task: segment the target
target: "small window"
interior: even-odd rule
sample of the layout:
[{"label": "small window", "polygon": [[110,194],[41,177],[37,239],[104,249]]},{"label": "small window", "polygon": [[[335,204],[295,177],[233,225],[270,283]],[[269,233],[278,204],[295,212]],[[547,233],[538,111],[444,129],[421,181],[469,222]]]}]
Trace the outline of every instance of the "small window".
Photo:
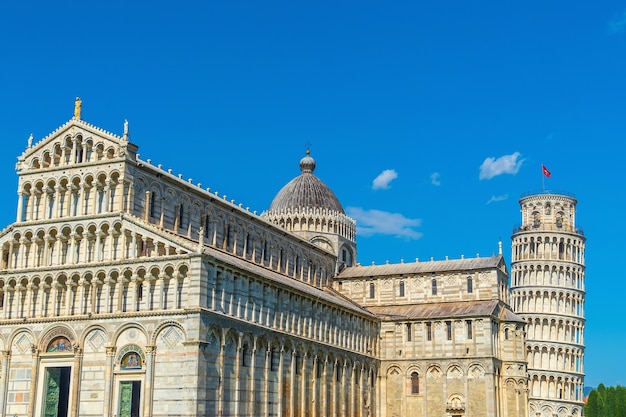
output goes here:
[{"label": "small window", "polygon": [[473,338],[473,334],[472,321],[470,320],[466,320],[467,335],[467,339],[471,339]]},{"label": "small window", "polygon": [[271,371],[275,371],[274,372],[278,371],[279,367],[280,358],[280,354],[277,349],[272,349],[271,352],[271,356],[270,360],[271,366]]},{"label": "small window", "polygon": [[242,349],[241,356],[241,366],[244,367],[248,367],[250,366],[251,356],[251,352],[248,345],[246,344],[245,344]]},{"label": "small window", "polygon": [[467,280],[467,292],[469,293],[473,293],[473,281],[472,277],[468,277]]},{"label": "small window", "polygon": [[450,321],[446,321],[447,341],[448,340],[452,340],[452,322]]},{"label": "small window", "polygon": [[427,340],[430,341],[432,340],[432,323],[428,322],[427,324],[426,322]]},{"label": "small window", "polygon": [[370,299],[374,299],[375,297],[375,285],[374,283],[370,283],[369,286],[369,297]]},{"label": "small window", "polygon": [[303,361],[302,360],[302,356],[299,354],[298,353],[295,357],[295,371],[296,375],[300,375],[302,372],[302,365]]},{"label": "small window", "polygon": [[419,394],[419,376],[417,372],[413,372],[412,374],[411,372],[411,394]]},{"label": "small window", "polygon": [[405,295],[405,286],[404,281],[400,281],[399,286],[399,295],[400,297],[404,297]]},{"label": "small window", "polygon": [[412,339],[412,328],[411,323],[407,323],[406,325],[407,333],[407,341],[411,341]]},{"label": "small window", "polygon": [[506,328],[504,330],[504,336],[505,340],[508,340],[509,338],[509,330],[510,329]]},{"label": "small window", "polygon": [[432,295],[437,295],[437,281],[436,279],[432,279],[431,286],[432,284]]}]

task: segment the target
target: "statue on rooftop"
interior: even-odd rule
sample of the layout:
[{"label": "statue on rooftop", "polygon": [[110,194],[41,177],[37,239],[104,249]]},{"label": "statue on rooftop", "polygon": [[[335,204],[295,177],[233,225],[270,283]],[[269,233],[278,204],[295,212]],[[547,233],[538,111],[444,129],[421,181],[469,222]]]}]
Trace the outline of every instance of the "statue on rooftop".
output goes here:
[{"label": "statue on rooftop", "polygon": [[74,111],[74,118],[79,119],[81,118],[82,100],[78,97],[76,97]]}]

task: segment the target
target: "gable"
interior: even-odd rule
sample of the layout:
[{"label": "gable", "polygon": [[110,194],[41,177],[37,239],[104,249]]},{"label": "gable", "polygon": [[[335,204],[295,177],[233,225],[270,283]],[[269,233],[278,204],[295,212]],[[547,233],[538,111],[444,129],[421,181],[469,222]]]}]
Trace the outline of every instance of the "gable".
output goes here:
[{"label": "gable", "polygon": [[[87,163],[110,160],[126,156],[128,143],[125,138],[96,127],[79,119],[72,119],[33,145],[30,137],[28,147],[18,159],[16,168],[20,174],[26,172],[59,168],[81,163]],[[134,152],[137,146],[132,145]]]}]

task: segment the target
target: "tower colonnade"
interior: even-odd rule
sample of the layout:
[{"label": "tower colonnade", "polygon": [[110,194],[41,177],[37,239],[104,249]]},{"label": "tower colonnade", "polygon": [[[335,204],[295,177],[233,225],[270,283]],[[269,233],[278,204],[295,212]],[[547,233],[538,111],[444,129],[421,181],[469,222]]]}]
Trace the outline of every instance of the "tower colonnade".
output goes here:
[{"label": "tower colonnade", "polygon": [[582,416],[584,379],[585,275],[585,238],[582,230],[575,225],[576,199],[569,195],[546,193],[525,196],[520,199],[522,224],[513,230],[511,270],[511,301],[514,311],[527,322],[527,337],[526,346],[530,386],[529,409],[531,417],[556,415],[573,416]]}]

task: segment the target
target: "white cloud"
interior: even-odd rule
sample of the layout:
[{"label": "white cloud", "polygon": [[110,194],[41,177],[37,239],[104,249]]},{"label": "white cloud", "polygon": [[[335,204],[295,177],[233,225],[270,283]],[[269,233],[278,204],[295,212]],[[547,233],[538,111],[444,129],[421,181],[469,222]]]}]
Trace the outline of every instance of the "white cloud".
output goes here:
[{"label": "white cloud", "polygon": [[608,25],[608,29],[610,33],[615,34],[623,32],[626,27],[626,11],[622,11],[620,14],[616,15],[613,19],[609,21]]},{"label": "white cloud", "polygon": [[480,180],[489,179],[502,174],[517,174],[524,160],[517,160],[521,155],[518,151],[510,155],[505,155],[498,158],[489,157],[485,159],[480,167],[480,172],[479,176]]},{"label": "white cloud", "polygon": [[373,209],[371,210],[365,210],[359,207],[349,207],[345,210],[349,216],[356,220],[357,224],[357,233],[362,236],[385,235],[391,235],[412,240],[416,240],[422,237],[422,233],[415,230],[415,228],[421,225],[421,219],[413,219],[407,218],[399,213],[392,213]]},{"label": "white cloud", "polygon": [[438,172],[435,172],[430,175],[431,183],[433,185],[437,186],[441,185],[441,183],[439,179],[440,175]]},{"label": "white cloud", "polygon": [[508,198],[508,194],[504,194],[504,195],[497,196],[493,195],[492,196],[487,202],[487,204],[489,204],[493,202],[497,202],[507,200]]},{"label": "white cloud", "polygon": [[396,171],[392,169],[385,170],[374,179],[372,185],[372,189],[376,190],[379,189],[388,189],[390,182],[398,177],[398,175]]}]

